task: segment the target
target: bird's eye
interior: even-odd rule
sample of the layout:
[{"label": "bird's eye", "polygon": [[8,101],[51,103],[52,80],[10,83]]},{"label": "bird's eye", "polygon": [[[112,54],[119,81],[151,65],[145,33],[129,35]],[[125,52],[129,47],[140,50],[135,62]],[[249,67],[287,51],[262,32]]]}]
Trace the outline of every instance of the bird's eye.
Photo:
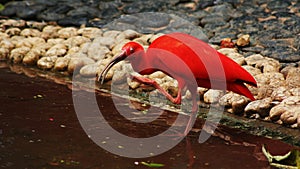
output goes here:
[{"label": "bird's eye", "polygon": [[130,49],[130,53],[134,53],[134,49],[131,47]]}]

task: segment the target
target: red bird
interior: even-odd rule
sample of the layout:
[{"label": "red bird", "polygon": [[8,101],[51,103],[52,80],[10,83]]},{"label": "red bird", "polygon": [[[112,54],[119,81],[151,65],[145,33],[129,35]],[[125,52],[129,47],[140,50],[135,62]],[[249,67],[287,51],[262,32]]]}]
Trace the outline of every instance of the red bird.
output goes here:
[{"label": "red bird", "polygon": [[142,75],[150,74],[156,71],[161,71],[177,80],[178,84],[178,93],[176,98],[174,98],[155,81],[147,78],[133,76],[134,79],[142,83],[151,85],[156,88],[161,92],[172,102],[179,105],[181,102],[182,91],[185,87],[191,92],[193,104],[191,116],[186,128],[184,135],[188,134],[191,127],[191,122],[193,118],[198,110],[197,99],[197,87],[213,88],[215,89],[226,90],[226,89],[245,96],[253,100],[255,100],[253,96],[244,83],[257,87],[257,84],[255,80],[248,72],[235,62],[226,56],[220,53],[206,43],[190,35],[182,33],[170,33],[157,38],[149,47],[145,53],[143,46],[135,42],[129,42],[122,47],[122,53],[112,59],[112,61],[104,68],[97,80],[102,84],[107,73],[112,66],[120,61],[127,59],[129,60],[134,70]]}]

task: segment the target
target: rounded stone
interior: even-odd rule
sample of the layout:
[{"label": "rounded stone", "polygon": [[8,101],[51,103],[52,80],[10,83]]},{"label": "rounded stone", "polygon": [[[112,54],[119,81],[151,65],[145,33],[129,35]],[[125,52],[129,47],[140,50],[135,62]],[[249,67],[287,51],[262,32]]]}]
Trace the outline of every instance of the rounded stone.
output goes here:
[{"label": "rounded stone", "polygon": [[261,70],[257,68],[247,65],[243,65],[242,67],[253,76],[255,76],[259,74],[262,74]]},{"label": "rounded stone", "polygon": [[1,47],[6,49],[11,50],[15,47],[14,43],[11,43],[13,42],[9,39],[4,39],[0,41],[0,45]]},{"label": "rounded stone", "polygon": [[122,48],[126,43],[130,42],[131,41],[126,39],[120,42],[117,42],[119,43],[115,45],[112,49],[112,55],[116,55],[120,53]]},{"label": "rounded stone", "polygon": [[77,35],[77,29],[73,27],[65,27],[67,28],[62,28],[59,30],[58,30],[57,34],[58,32],[58,37],[63,39],[67,39],[69,38]]},{"label": "rounded stone", "polygon": [[59,71],[63,71],[67,70],[70,59],[70,57],[66,56],[65,57],[61,57],[57,58],[57,59],[54,66],[54,70]]},{"label": "rounded stone", "polygon": [[77,73],[82,67],[86,65],[95,63],[96,62],[92,59],[87,57],[71,57],[69,62],[68,67],[67,69],[70,74]]},{"label": "rounded stone", "polygon": [[233,53],[238,53],[237,49],[235,48],[222,48],[217,51],[227,56],[228,55],[229,55]]},{"label": "rounded stone", "polygon": [[245,98],[241,98],[238,100],[236,100],[232,102],[232,110],[234,114],[239,114],[239,115],[244,113],[244,110],[246,106],[248,103],[247,99]]},{"label": "rounded stone", "polygon": [[207,103],[213,104],[214,103],[218,103],[220,99],[224,94],[224,91],[219,90],[209,89],[204,95],[204,102]]},{"label": "rounded stone", "polygon": [[58,57],[56,56],[49,56],[47,57],[42,57],[42,58],[38,60],[37,65],[39,68],[43,69],[48,70],[53,68]]},{"label": "rounded stone", "polygon": [[41,36],[41,32],[38,30],[37,29],[25,28],[25,29],[21,31],[20,35],[26,37],[31,37],[29,36],[34,37],[40,37]]},{"label": "rounded stone", "polygon": [[52,38],[47,40],[47,44],[51,45],[51,47],[55,45],[62,44],[63,46],[63,43],[65,40],[61,38]]},{"label": "rounded stone", "polygon": [[21,63],[24,57],[30,50],[30,48],[28,47],[19,47],[21,48],[16,48],[11,51],[9,57],[8,57],[11,62],[16,63]]},{"label": "rounded stone", "polygon": [[278,105],[274,106],[272,109],[271,107],[270,114],[270,119],[273,121],[278,121],[283,113],[286,112],[287,108],[285,106],[281,105]]},{"label": "rounded stone", "polygon": [[238,39],[236,43],[237,46],[241,46],[242,47],[246,46],[250,44],[250,35],[246,34],[247,35],[241,35]]},{"label": "rounded stone", "polygon": [[246,58],[245,59],[246,63],[251,66],[255,66],[257,62],[262,60],[265,58],[261,55],[259,54],[255,54],[250,56]]},{"label": "rounded stone", "polygon": [[122,31],[112,30],[108,30],[110,31],[106,31],[103,33],[103,37],[107,37],[115,39],[121,32]]},{"label": "rounded stone", "polygon": [[45,39],[57,38],[59,36],[58,31],[62,28],[59,26],[48,25],[44,27],[41,34],[41,37]]},{"label": "rounded stone", "polygon": [[100,64],[95,63],[93,64],[89,64],[82,67],[79,72],[81,76],[86,77],[96,77],[97,72],[99,65]]},{"label": "rounded stone", "polygon": [[293,109],[295,108],[293,108],[291,109],[286,111],[281,114],[280,119],[283,123],[291,125],[297,123],[297,113],[295,113]]},{"label": "rounded stone", "polygon": [[19,35],[20,35],[21,31],[21,29],[19,28],[10,28],[6,30],[5,29],[5,33],[10,36]]},{"label": "rounded stone", "polygon": [[32,46],[40,47],[41,46],[45,44],[46,43],[45,39],[38,37],[29,37],[25,39],[27,40],[27,41],[32,44]]},{"label": "rounded stone", "polygon": [[290,89],[290,91],[288,92],[290,92],[292,96],[300,96],[300,87],[298,88],[294,88]]},{"label": "rounded stone", "polygon": [[72,37],[71,37],[64,41],[64,44],[69,48],[71,48],[75,46],[79,46],[84,43],[92,41],[90,39],[82,36],[74,36]]},{"label": "rounded stone", "polygon": [[271,108],[272,104],[272,99],[270,98],[265,98],[261,100],[256,100],[251,102],[245,107],[245,111],[246,115],[250,117],[254,115],[254,114],[258,114],[263,118],[269,115],[269,112]]},{"label": "rounded stone", "polygon": [[44,54],[47,56],[59,56],[57,57],[65,55],[67,52],[67,47],[63,44],[58,44],[53,46]]},{"label": "rounded stone", "polygon": [[40,57],[41,59],[42,55],[43,57],[46,51],[44,49],[36,47],[35,47],[31,49],[24,57],[22,61],[24,64],[29,65],[33,65],[37,64],[37,62],[39,59]]},{"label": "rounded stone", "polygon": [[115,39],[111,37],[98,37],[94,39],[92,43],[94,43],[101,46],[107,46],[110,50],[115,44]]},{"label": "rounded stone", "polygon": [[279,72],[280,66],[279,60],[278,62],[277,60],[270,58],[264,58],[264,59],[257,61],[256,65],[254,66],[256,67],[264,71],[263,72],[263,73],[270,72]]},{"label": "rounded stone", "polygon": [[29,47],[30,48],[33,46],[32,43],[27,40],[27,38],[23,38],[19,40],[14,42],[15,44],[15,48]]},{"label": "rounded stone", "polygon": [[129,77],[127,77],[127,83],[131,89],[137,89],[141,84],[140,83],[136,81],[131,81],[133,80]]},{"label": "rounded stone", "polygon": [[133,41],[138,43],[142,45],[149,45],[150,38],[152,37],[152,34],[147,34],[149,35],[142,35],[141,37],[137,38],[136,37]]},{"label": "rounded stone", "polygon": [[91,58],[96,61],[104,59],[107,55],[111,52],[107,46],[102,46],[99,44],[95,42],[91,43],[88,49],[87,54],[88,57]]},{"label": "rounded stone", "polygon": [[271,96],[272,100],[276,101],[280,101],[280,102],[287,98],[287,97],[291,96],[291,94],[288,89],[284,86],[280,86],[282,87],[276,88],[278,89],[273,91]]},{"label": "rounded stone", "polygon": [[300,87],[300,67],[292,69],[291,68],[287,75],[286,80],[286,82],[290,88],[295,88]]},{"label": "rounded stone", "polygon": [[149,78],[153,79],[158,78],[159,79],[163,79],[166,75],[166,74],[160,71],[157,71],[153,73],[148,76]]},{"label": "rounded stone", "polygon": [[9,49],[4,48],[0,47],[0,61],[5,60],[7,59],[10,51],[9,50]]},{"label": "rounded stone", "polygon": [[116,37],[115,39],[118,41],[125,39],[127,39],[131,40],[137,38],[141,36],[141,34],[133,30],[129,29],[127,30],[126,30],[122,32],[117,36]]},{"label": "rounded stone", "polygon": [[88,38],[92,39],[102,36],[103,32],[101,29],[92,27],[87,27],[83,28],[80,28],[77,32],[78,34]]},{"label": "rounded stone", "polygon": [[77,53],[81,51],[81,48],[79,46],[76,46],[69,48],[67,54],[73,54]]}]

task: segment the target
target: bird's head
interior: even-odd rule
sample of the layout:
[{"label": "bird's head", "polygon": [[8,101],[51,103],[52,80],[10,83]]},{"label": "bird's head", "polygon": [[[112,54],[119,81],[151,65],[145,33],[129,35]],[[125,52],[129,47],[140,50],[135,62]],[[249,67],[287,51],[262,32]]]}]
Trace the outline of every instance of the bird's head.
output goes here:
[{"label": "bird's head", "polygon": [[143,47],[139,44],[135,42],[128,42],[122,47],[121,52],[121,53],[113,58],[112,59],[106,66],[102,71],[98,77],[98,81],[100,81],[102,85],[106,76],[106,75],[111,68],[117,63],[121,61],[126,59],[126,57],[129,61],[134,59],[139,55],[135,55],[139,52],[144,51]]}]

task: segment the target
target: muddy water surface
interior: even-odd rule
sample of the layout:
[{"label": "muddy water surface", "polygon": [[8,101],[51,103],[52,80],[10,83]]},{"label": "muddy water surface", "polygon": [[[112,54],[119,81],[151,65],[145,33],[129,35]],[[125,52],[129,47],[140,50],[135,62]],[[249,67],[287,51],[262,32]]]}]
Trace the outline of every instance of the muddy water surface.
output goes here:
[{"label": "muddy water surface", "polygon": [[[180,143],[170,150],[160,155],[147,158],[132,158],[122,157],[111,153],[103,149],[93,142],[83,130],[78,120],[74,109],[72,97],[72,92],[67,85],[56,83],[52,80],[36,76],[32,77],[28,77],[22,73],[18,74],[12,71],[6,66],[2,66],[0,72],[0,168],[8,168],[17,169],[26,168],[30,169],[55,168],[126,169],[150,168],[141,164],[141,162],[150,162],[163,164],[165,169],[205,168],[218,169],[222,168],[226,169],[251,168],[270,168],[266,160],[261,152],[261,147],[264,143],[271,153],[282,154],[287,152],[294,147],[280,141],[251,135],[241,131],[223,126],[219,126],[215,134],[209,140],[202,144],[198,143],[199,130],[202,124],[202,120],[197,120],[193,131],[184,139]],[[168,129],[170,124],[176,118],[177,114],[155,108],[149,113],[163,112],[161,116],[156,120],[146,125],[132,122],[119,115],[113,104],[110,94],[97,92],[97,101],[101,108],[103,115],[112,127],[122,133],[132,137],[150,137]],[[136,112],[135,108],[142,107],[140,103],[133,103],[137,106],[123,107],[129,111]],[[83,90],[78,90],[84,98],[89,92]],[[171,136],[165,136],[166,139]]]}]

